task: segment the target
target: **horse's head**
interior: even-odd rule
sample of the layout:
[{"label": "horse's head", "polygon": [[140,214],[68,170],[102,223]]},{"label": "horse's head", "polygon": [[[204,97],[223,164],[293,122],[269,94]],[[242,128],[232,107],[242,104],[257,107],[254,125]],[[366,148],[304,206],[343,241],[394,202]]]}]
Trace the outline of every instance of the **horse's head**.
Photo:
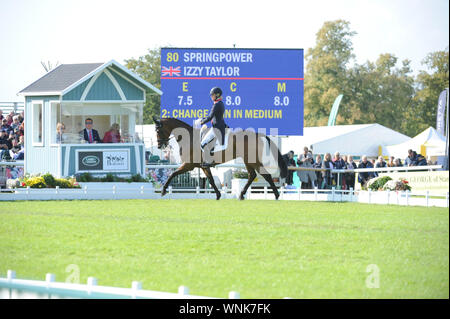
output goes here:
[{"label": "horse's head", "polygon": [[154,115],[153,119],[155,123],[155,127],[157,135],[158,150],[159,149],[164,148],[168,146],[169,141],[171,132],[171,129],[166,125],[164,125],[162,120],[158,120]]}]

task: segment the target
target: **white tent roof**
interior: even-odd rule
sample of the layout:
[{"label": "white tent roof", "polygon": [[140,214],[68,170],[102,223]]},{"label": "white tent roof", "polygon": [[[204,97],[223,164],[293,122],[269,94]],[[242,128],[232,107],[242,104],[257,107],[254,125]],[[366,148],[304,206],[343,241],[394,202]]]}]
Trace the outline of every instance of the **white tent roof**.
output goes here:
[{"label": "white tent roof", "polygon": [[304,127],[304,136],[290,136],[282,139],[282,153],[284,154],[291,150],[297,154],[303,152],[303,147],[306,145],[309,149],[312,145],[313,154],[322,154],[329,153],[334,154],[337,150],[342,155],[347,155],[360,156],[365,155],[373,157],[378,156],[380,146],[396,143],[402,143],[411,139],[409,137],[379,124],[375,123],[373,124],[345,125],[314,127]]},{"label": "white tent roof", "polygon": [[420,154],[422,144],[426,147],[426,156],[438,156],[445,155],[445,148],[446,142],[445,137],[436,131],[433,127],[430,127],[424,131],[408,141],[398,144],[390,145],[383,148],[383,154],[386,155],[402,158],[406,157],[408,153],[407,151],[411,149]]}]

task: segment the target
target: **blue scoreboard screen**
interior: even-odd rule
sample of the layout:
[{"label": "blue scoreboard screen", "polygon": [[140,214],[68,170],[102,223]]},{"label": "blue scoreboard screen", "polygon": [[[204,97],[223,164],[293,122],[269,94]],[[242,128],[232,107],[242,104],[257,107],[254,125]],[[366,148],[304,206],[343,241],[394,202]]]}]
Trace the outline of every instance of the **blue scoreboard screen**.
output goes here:
[{"label": "blue scoreboard screen", "polygon": [[269,135],[303,135],[303,49],[214,49],[192,48],[161,48],[161,89],[163,93],[161,100],[161,118],[174,117],[192,125],[193,121],[199,118],[207,117],[213,103],[209,95],[211,88],[218,87],[222,89],[225,108],[224,120],[232,128],[252,128],[256,131],[263,130]]}]

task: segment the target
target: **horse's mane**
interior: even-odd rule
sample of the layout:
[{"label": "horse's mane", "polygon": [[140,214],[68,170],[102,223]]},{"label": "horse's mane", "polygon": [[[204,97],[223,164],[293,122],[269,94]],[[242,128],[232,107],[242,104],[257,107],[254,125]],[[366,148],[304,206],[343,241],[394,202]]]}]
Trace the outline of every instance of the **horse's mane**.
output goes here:
[{"label": "horse's mane", "polygon": [[164,118],[163,120],[162,118],[162,122],[164,120],[171,121],[175,122],[175,126],[177,127],[181,126],[186,128],[188,129],[192,129],[192,126],[188,124],[187,123],[175,118]]}]

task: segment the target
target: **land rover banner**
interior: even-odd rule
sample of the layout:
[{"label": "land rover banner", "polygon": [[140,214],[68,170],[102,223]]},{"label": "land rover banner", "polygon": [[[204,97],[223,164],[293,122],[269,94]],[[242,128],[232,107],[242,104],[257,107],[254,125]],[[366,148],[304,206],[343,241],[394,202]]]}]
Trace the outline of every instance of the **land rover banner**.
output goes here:
[{"label": "land rover banner", "polygon": [[118,150],[106,150],[104,151],[82,151],[78,152],[78,165],[77,172],[90,171],[94,171],[99,172],[103,171],[108,172],[112,172],[116,171],[119,172],[130,171],[130,160],[128,151]]},{"label": "land rover banner", "polygon": [[102,151],[85,151],[83,152],[78,152],[78,171],[102,171],[103,169],[103,156]]}]

